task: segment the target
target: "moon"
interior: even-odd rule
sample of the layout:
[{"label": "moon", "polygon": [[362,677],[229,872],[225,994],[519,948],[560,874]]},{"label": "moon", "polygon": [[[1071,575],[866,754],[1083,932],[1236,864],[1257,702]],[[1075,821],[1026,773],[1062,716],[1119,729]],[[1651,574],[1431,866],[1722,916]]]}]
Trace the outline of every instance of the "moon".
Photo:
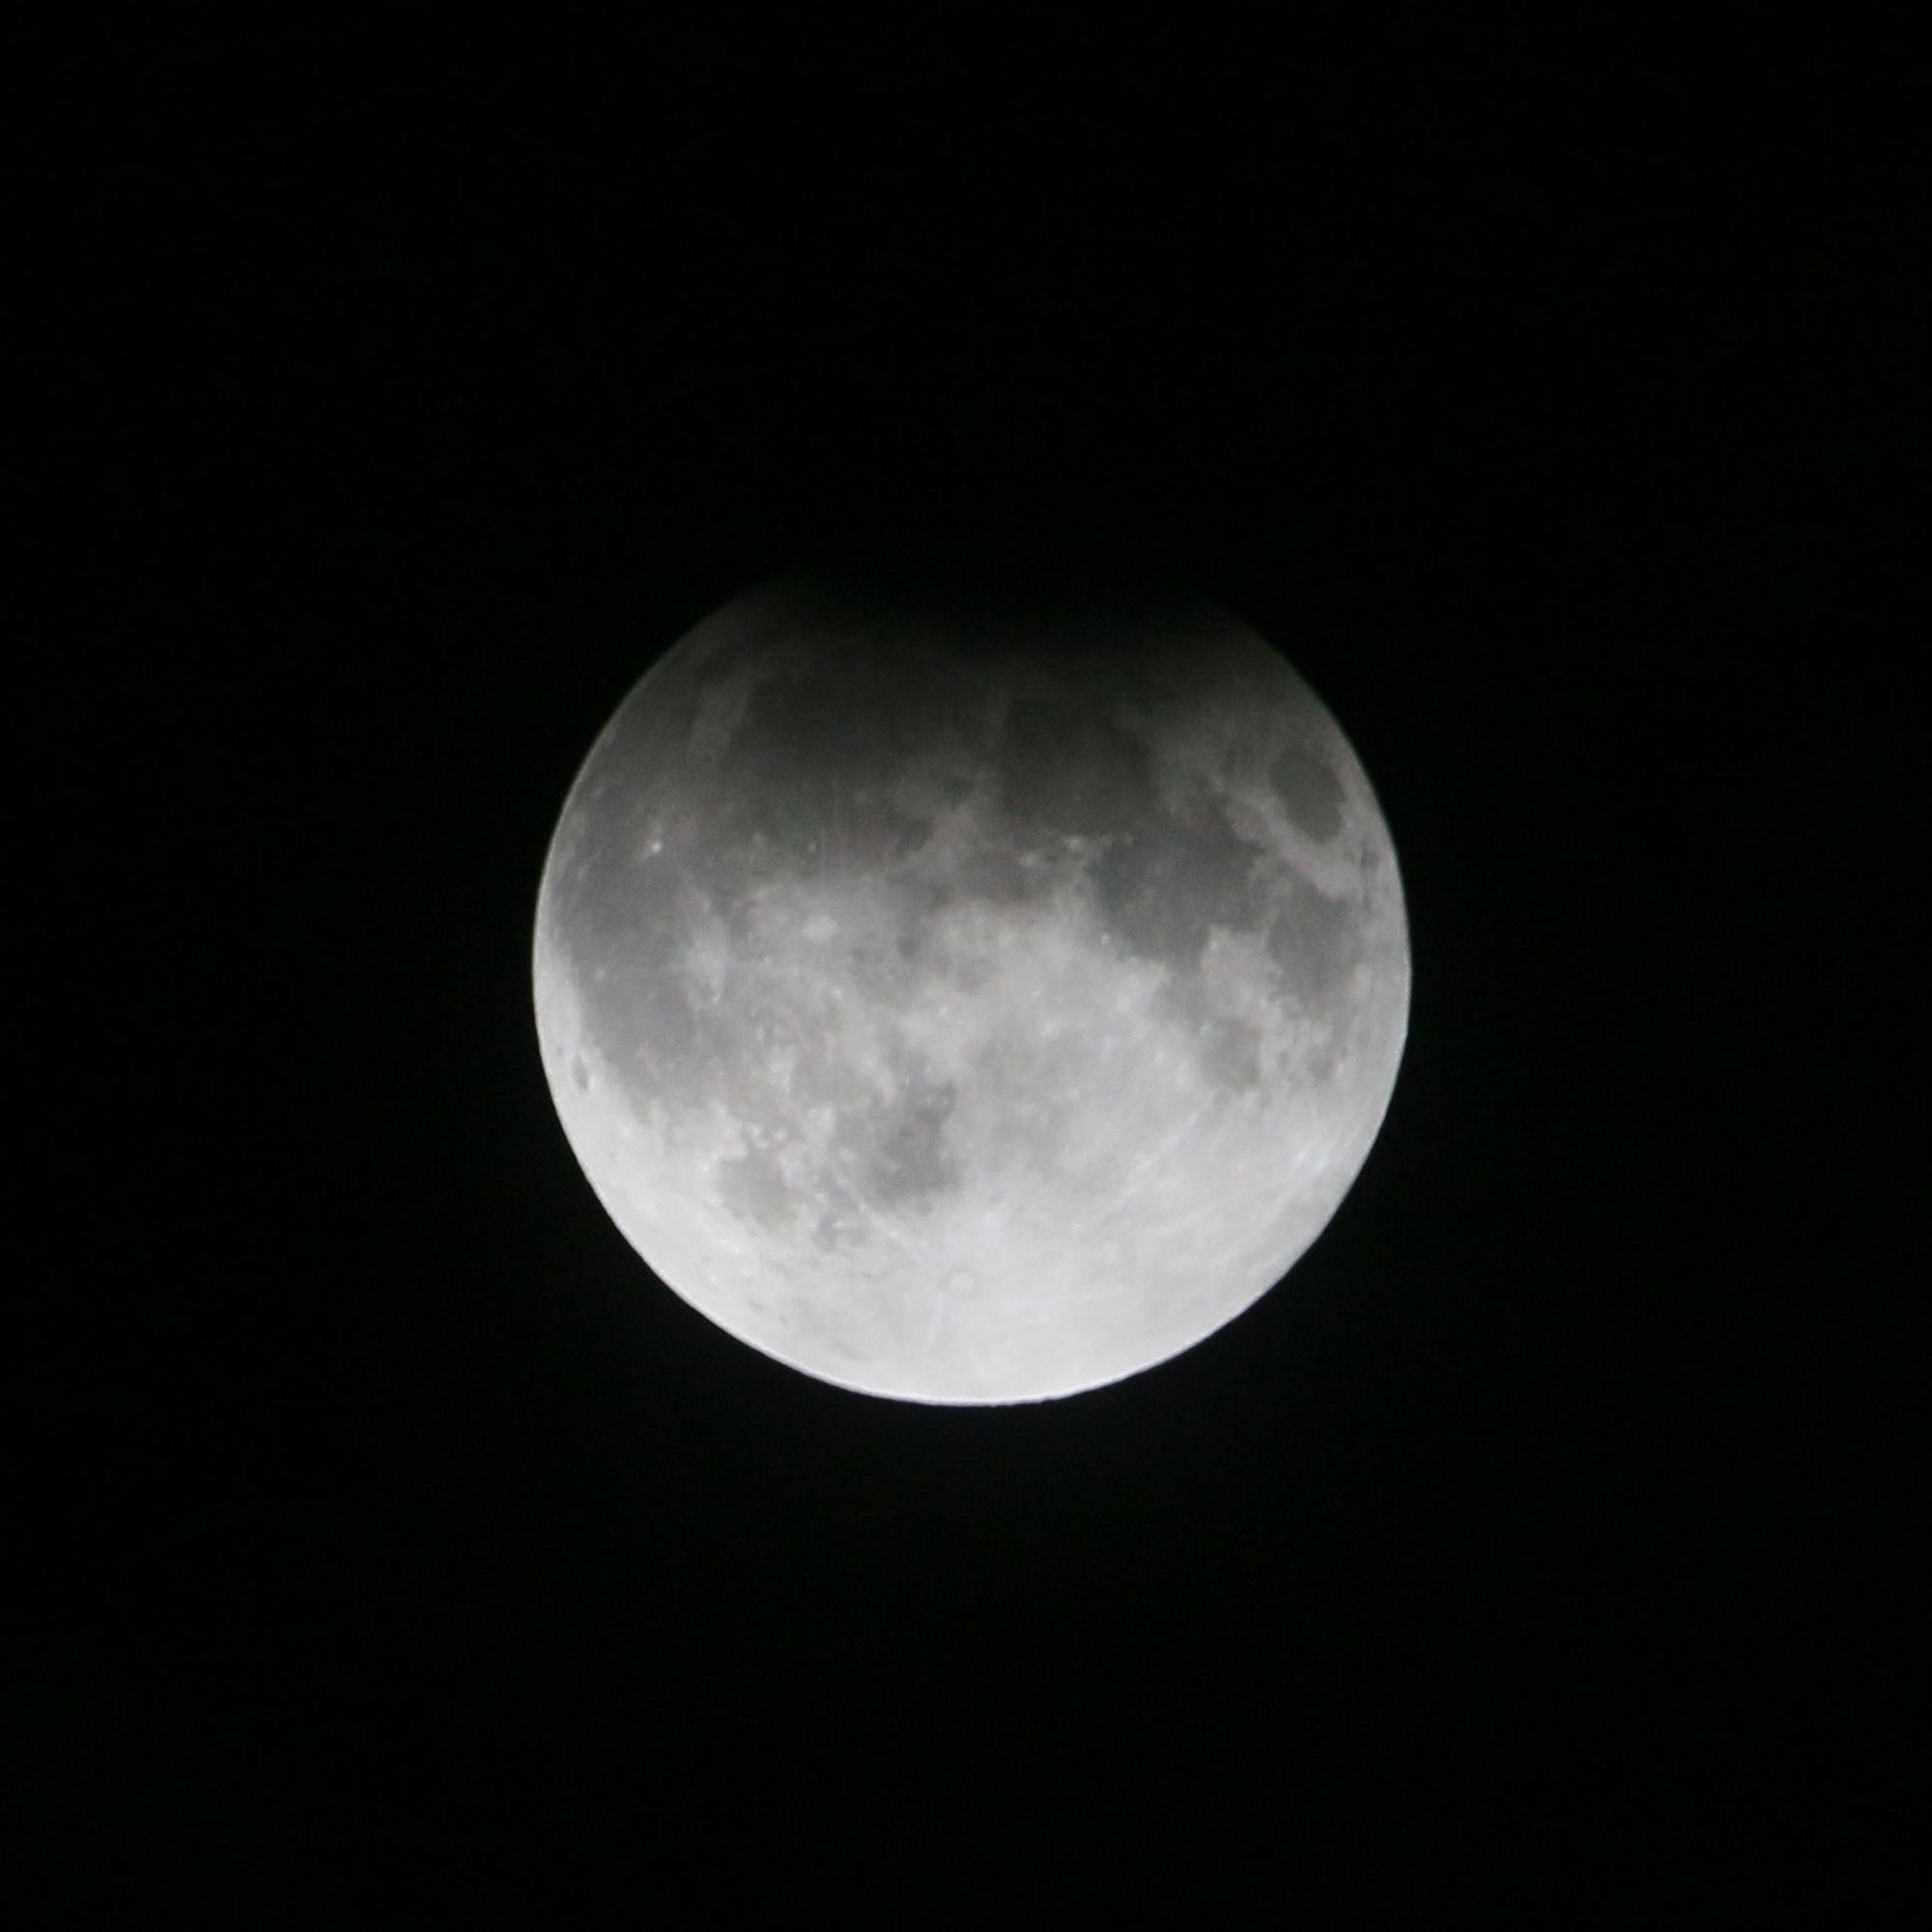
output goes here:
[{"label": "moon", "polygon": [[1006,1404],[1061,1397],[1119,1380],[1177,1355],[1231,1321],[1280,1280],[1325,1227],[1365,1161],[1390,1099],[1408,1022],[1409,949],[1397,857],[1368,777],[1331,714],[1277,650],[1226,611],[1178,595],[1034,600],[790,577],[737,596],[669,648],[622,700],[575,778],[549,848],[534,919],[534,1005],[543,1066],[569,1144],[616,1227],[664,1283],[734,1338],[847,1390],[929,1404]]}]

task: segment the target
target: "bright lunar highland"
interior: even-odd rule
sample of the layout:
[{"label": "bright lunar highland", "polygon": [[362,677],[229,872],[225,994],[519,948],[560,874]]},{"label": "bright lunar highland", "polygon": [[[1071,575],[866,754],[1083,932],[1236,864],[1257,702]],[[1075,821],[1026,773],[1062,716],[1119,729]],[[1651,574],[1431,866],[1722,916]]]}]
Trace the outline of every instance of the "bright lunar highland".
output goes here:
[{"label": "bright lunar highland", "polygon": [[1410,956],[1397,862],[1369,780],[1330,713],[1278,652],[1225,611],[1173,600],[1038,611],[971,600],[871,596],[797,579],[747,592],[689,633],[636,685],[595,743],[562,809],[541,883],[534,940],[535,1008],[544,1066],[569,1142],[616,1226],[666,1284],[731,1335],[806,1373],[858,1391],[934,1404],[999,1404],[1062,1396],[1124,1378],[1187,1349],[1255,1302],[1315,1241],[1361,1168],[1388,1105],[1406,1028]]}]

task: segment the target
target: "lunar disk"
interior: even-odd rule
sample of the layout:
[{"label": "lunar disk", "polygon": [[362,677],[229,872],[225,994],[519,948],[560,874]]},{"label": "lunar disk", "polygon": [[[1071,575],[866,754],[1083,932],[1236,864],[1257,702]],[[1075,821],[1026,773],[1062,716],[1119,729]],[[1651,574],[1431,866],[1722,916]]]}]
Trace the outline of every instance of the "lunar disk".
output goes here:
[{"label": "lunar disk", "polygon": [[534,999],[543,1064],[569,1142],[611,1217],[664,1283],[730,1334],[801,1371],[854,1390],[926,1403],[998,1404],[1064,1396],[1123,1378],[1186,1350],[1257,1300],[1318,1237],[1360,1169],[1386,1110],[1406,1030],[1410,959],[1396,855],[1366,775],[1331,714],[1277,651],[1225,611],[1175,601],[1036,612],[957,599],[911,601],[789,579],[732,600],[665,654],[620,704],[575,779],[547,857],[534,929]]}]

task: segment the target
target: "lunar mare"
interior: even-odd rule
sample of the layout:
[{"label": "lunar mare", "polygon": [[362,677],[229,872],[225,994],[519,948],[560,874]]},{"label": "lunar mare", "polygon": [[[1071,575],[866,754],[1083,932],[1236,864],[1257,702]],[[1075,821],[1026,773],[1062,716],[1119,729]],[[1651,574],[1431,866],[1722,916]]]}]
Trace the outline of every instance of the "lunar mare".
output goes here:
[{"label": "lunar mare", "polygon": [[589,753],[557,823],[538,897],[533,983],[542,1062],[569,1142],[616,1226],[666,1284],[732,1335],[809,1374],[867,1393],[935,1403],[999,1403],[1057,1397],[1118,1379],[1181,1351],[1241,1312],[1281,1277],[1323,1229],[1363,1163],[1389,1100],[1406,1027],[1409,953],[1395,852],[1366,776],[1331,715],[1276,650],[1223,611],[1167,606],[1031,624],[1008,612],[895,605],[790,581],[735,599],[670,649],[626,697]]}]

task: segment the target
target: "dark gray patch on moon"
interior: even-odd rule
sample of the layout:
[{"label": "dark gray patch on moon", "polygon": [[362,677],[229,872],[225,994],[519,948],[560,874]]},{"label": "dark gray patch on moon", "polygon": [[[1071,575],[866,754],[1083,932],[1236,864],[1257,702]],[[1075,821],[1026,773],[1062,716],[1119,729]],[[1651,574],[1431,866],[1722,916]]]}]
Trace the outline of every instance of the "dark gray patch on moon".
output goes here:
[{"label": "dark gray patch on moon", "polygon": [[1030,869],[1016,850],[978,841],[960,857],[957,869],[960,895],[1009,907],[1038,894],[1041,884],[1037,869]]},{"label": "dark gray patch on moon", "polygon": [[956,1187],[961,1178],[960,1164],[946,1145],[947,1126],[956,1102],[956,1088],[928,1074],[910,1073],[897,1094],[844,1120],[834,1141],[835,1150],[857,1171],[863,1195],[887,1206],[917,1208]]},{"label": "dark gray patch on moon", "polygon": [[1001,804],[1021,834],[1094,838],[1140,821],[1152,806],[1155,790],[1147,751],[1104,713],[1089,705],[1030,696],[1019,696],[1009,712],[1001,750]]},{"label": "dark gray patch on moon", "polygon": [[1237,1017],[1221,1016],[1204,1022],[1199,1037],[1199,1058],[1206,1076],[1215,1087],[1239,1092],[1257,1087],[1262,1077],[1262,1030],[1253,1023]]},{"label": "dark gray patch on moon", "polygon": [[722,1199],[731,1210],[768,1227],[781,1223],[795,1212],[795,1205],[781,1167],[770,1153],[755,1148],[719,1164],[719,1186]]},{"label": "dark gray patch on moon", "polygon": [[1193,969],[1212,929],[1244,930],[1256,925],[1264,903],[1254,887],[1261,853],[1235,836],[1219,812],[1211,824],[1188,827],[1165,813],[1148,810],[1127,825],[1093,864],[1090,876],[1104,923],[1132,952],[1185,972]]},{"label": "dark gray patch on moon", "polygon": [[1310,838],[1323,843],[1335,838],[1343,826],[1345,791],[1330,763],[1297,743],[1281,750],[1270,766],[1269,781],[1291,821]]},{"label": "dark gray patch on moon", "polygon": [[1327,1011],[1340,995],[1351,971],[1363,954],[1358,911],[1349,900],[1324,895],[1306,881],[1298,880],[1290,885],[1287,902],[1267,925],[1267,952],[1279,968],[1284,985],[1313,1010]]},{"label": "dark gray patch on moon", "polygon": [[[875,651],[861,665],[817,652],[797,675],[777,675],[752,688],[741,720],[718,755],[711,816],[719,834],[737,843],[762,837],[776,851],[796,853],[809,870],[869,870],[900,864],[916,850],[930,827],[893,803],[887,792],[914,755],[944,740],[952,728],[942,689],[904,656]],[[865,690],[865,702],[855,702],[855,688]]]}]

